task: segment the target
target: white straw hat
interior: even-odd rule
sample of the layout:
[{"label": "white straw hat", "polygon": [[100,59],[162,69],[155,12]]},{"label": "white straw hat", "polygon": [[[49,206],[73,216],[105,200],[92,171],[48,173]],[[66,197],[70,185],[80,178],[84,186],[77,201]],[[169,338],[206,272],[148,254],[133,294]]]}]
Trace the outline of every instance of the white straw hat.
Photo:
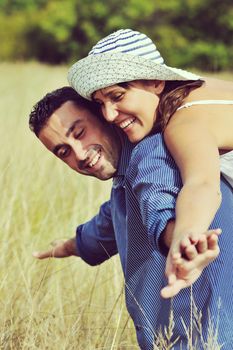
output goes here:
[{"label": "white straw hat", "polygon": [[114,85],[118,83],[142,79],[149,80],[197,80],[201,77],[187,71],[170,67],[164,64],[164,61],[154,43],[145,34],[129,29],[121,29],[109,35],[101,40],[92,48],[87,57],[84,58],[75,63],[69,70],[68,77],[69,84],[83,97],[90,100],[92,99],[92,94],[99,89]]}]

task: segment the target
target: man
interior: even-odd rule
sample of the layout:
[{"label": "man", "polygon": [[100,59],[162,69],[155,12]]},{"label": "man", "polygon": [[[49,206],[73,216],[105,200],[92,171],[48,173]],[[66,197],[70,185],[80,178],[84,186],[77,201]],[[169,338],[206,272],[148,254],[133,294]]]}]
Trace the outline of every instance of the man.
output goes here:
[{"label": "man", "polygon": [[[45,146],[68,165],[80,173],[106,180],[114,175],[114,178],[110,201],[101,206],[99,214],[89,221],[77,228],[77,237],[60,244],[52,251],[35,253],[34,257],[45,258],[53,254],[57,257],[77,255],[92,265],[100,264],[118,252],[120,257],[125,278],[126,300],[127,307],[135,325],[139,345],[141,349],[152,350],[159,328],[167,325],[171,308],[171,300],[161,298],[160,291],[167,284],[164,274],[166,257],[164,252],[170,241],[172,223],[168,225],[175,217],[174,209],[176,197],[182,184],[179,173],[173,160],[167,151],[160,134],[149,137],[134,147],[120,135],[116,136],[115,131],[92,114],[97,112],[88,101],[82,99],[70,88],[64,88],[46,96],[36,105],[30,116],[30,126]],[[219,342],[225,342],[225,349],[231,349],[233,338],[232,329],[233,315],[231,302],[232,296],[232,288],[224,288],[225,275],[230,274],[233,267],[232,256],[232,245],[226,244],[230,239],[230,227],[232,220],[225,209],[226,204],[233,211],[232,190],[222,181],[223,202],[212,227],[223,227],[225,231],[221,238],[220,245],[223,250],[222,257],[211,264],[202,274],[193,286],[193,298],[198,310],[202,310],[202,339],[197,328],[192,331],[200,349],[205,348],[201,340],[206,341],[208,336],[209,315],[216,316],[220,296],[222,301],[219,330]],[[180,344],[187,345],[186,331],[190,324],[190,290],[185,288],[172,300],[172,307],[175,325],[173,331],[172,342],[179,338],[173,348],[180,349]],[[195,280],[201,273],[193,268],[191,275],[187,274],[186,279],[178,278],[174,286],[165,288],[164,296],[172,296]],[[216,257],[216,243],[206,249]]]}]

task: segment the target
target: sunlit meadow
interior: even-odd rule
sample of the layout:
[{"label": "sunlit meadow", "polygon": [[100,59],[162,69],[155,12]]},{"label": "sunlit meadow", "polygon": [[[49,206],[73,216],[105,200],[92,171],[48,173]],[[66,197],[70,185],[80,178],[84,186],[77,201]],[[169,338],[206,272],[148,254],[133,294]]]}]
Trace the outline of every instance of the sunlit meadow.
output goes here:
[{"label": "sunlit meadow", "polygon": [[[112,181],[101,182],[92,178],[80,176],[64,165],[45,149],[28,128],[28,118],[32,105],[47,92],[67,84],[66,79],[67,67],[47,67],[35,63],[25,64],[2,64],[0,66],[1,83],[0,116],[1,126],[0,130],[1,148],[0,164],[1,168],[0,187],[1,198],[0,205],[1,252],[0,259],[0,306],[1,310],[0,327],[0,348],[17,350],[36,349],[82,350],[107,349],[131,350],[138,349],[132,322],[129,318],[125,307],[123,289],[123,280],[118,256],[97,267],[90,267],[78,258],[37,260],[32,257],[32,251],[49,249],[52,240],[74,236],[76,226],[96,214],[101,203],[108,199]],[[161,341],[160,349],[172,349]]]},{"label": "sunlit meadow", "polygon": [[1,81],[0,85],[1,95],[0,103],[1,119],[0,137],[1,141],[0,220],[1,237],[0,274],[0,306],[1,310],[0,329],[0,349],[70,349],[137,349],[133,326],[125,309],[123,292],[123,280],[118,256],[97,267],[90,267],[78,258],[37,260],[32,257],[32,251],[48,249],[54,239],[74,236],[76,226],[96,214],[101,203],[108,199],[112,181],[101,182],[92,178],[80,176],[59,161],[43,147],[28,127],[28,115],[33,104],[47,92],[67,84],[66,79],[67,67],[56,68],[32,64],[0,65]]}]

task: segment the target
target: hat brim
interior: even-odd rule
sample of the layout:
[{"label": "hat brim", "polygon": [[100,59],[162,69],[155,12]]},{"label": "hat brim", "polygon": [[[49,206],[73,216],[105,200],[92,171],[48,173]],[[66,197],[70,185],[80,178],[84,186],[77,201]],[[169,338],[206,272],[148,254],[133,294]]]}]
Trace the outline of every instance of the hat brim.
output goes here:
[{"label": "hat brim", "polygon": [[89,100],[91,100],[94,92],[100,89],[114,85],[119,83],[142,79],[147,80],[198,80],[200,77],[190,72],[168,66],[164,64],[160,64],[148,59],[146,59],[141,56],[134,56],[129,54],[115,53],[106,53],[104,54],[90,55],[78,61],[69,69],[68,76],[68,82],[80,95]]}]

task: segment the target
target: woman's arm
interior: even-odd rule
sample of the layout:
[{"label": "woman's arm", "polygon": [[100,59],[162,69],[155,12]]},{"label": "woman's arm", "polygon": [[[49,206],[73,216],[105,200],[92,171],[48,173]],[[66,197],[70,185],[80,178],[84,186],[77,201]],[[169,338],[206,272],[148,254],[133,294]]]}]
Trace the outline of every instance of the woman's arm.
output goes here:
[{"label": "woman's arm", "polygon": [[176,219],[171,247],[172,253],[179,252],[181,241],[184,241],[186,237],[197,236],[207,230],[215,215],[221,203],[219,155],[217,141],[212,129],[200,117],[196,117],[193,112],[189,113],[182,111],[182,115],[177,116],[169,122],[164,134],[166,144],[177,164],[179,168],[183,182],[183,186],[178,196],[176,204]]}]

